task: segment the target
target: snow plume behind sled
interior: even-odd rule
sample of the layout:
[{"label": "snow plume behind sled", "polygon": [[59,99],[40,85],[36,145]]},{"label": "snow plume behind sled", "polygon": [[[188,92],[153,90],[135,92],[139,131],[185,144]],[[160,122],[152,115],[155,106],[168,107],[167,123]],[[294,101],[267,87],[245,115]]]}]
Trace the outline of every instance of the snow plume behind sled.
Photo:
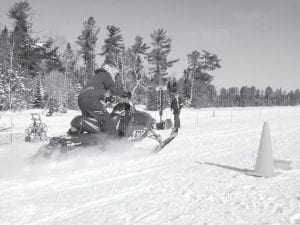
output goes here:
[{"label": "snow plume behind sled", "polygon": [[103,170],[109,170],[110,168],[114,168],[120,164],[127,164],[147,156],[150,153],[146,151],[147,147],[142,148],[135,148],[132,146],[126,146],[120,142],[112,142],[108,147],[108,151],[101,151],[94,146],[88,147],[81,151],[74,151],[67,154],[59,153],[55,154],[48,159],[42,158],[32,161],[30,158],[34,152],[34,148],[38,148],[39,144],[17,144],[12,145],[4,151],[1,151],[0,164],[0,178],[16,178],[24,180],[35,180],[44,177],[54,177],[72,173],[76,171],[88,171],[92,169],[98,170],[100,168]]},{"label": "snow plume behind sled", "polygon": [[10,176],[21,174],[25,171],[26,171],[27,166],[30,165],[29,160],[30,156],[35,153],[36,149],[42,145],[39,143],[17,143],[19,144],[1,145],[0,148],[0,178]]}]

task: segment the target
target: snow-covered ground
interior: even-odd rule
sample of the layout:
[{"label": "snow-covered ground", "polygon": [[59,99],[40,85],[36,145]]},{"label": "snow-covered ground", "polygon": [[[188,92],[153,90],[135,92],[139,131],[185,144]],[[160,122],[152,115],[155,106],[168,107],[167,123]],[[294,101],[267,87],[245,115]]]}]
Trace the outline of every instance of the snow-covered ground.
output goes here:
[{"label": "snow-covered ground", "polygon": [[[13,144],[0,144],[0,225],[13,224],[107,224],[116,225],[135,224],[163,225],[213,224],[300,224],[300,107],[275,107],[273,108],[195,109],[184,109],[181,116],[182,126],[176,139],[161,152],[155,155],[151,150],[156,144],[150,140],[137,144],[131,149],[126,149],[122,146],[117,146],[109,152],[99,152],[92,150],[32,164],[28,159],[43,143],[24,143],[24,130],[31,123],[29,111],[13,114],[3,113],[0,123],[10,124],[10,118],[12,117],[14,133]],[[260,178],[246,175],[245,170],[254,168],[262,128],[264,120],[270,123],[274,159],[290,161],[289,168],[276,168],[280,174],[272,178]],[[43,113],[42,119],[48,126],[50,136],[64,133],[67,129],[70,121],[79,112],[73,111],[61,116],[45,117]],[[9,142],[9,132],[1,132],[0,138],[2,142]]]}]

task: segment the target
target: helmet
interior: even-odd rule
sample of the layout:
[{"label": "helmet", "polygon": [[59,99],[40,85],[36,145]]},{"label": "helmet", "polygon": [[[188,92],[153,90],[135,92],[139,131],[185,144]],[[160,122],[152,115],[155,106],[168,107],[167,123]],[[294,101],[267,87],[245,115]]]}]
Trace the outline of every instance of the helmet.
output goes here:
[{"label": "helmet", "polygon": [[103,69],[104,69],[111,75],[114,80],[116,75],[118,72],[119,72],[117,68],[112,66],[113,65],[105,64],[103,65]]}]

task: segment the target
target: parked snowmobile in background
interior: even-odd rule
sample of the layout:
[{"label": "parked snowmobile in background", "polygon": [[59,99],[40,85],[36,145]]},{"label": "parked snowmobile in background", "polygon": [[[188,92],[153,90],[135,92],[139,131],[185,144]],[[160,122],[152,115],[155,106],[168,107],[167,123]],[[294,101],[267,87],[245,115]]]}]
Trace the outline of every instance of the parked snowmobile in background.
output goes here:
[{"label": "parked snowmobile in background", "polygon": [[[56,152],[64,153],[86,147],[95,146],[97,149],[104,150],[107,145],[111,142],[112,138],[104,133],[101,127],[96,119],[91,117],[84,117],[80,115],[75,117],[71,122],[71,127],[67,133],[67,135],[51,138],[49,143],[41,147],[33,157],[34,159],[41,157],[49,157]],[[114,106],[112,111],[110,114],[115,123],[118,133],[118,137],[112,141],[124,141],[129,143],[141,141],[146,138],[150,138],[158,142],[158,146],[153,150],[157,152],[163,148],[176,137],[178,131],[172,132],[170,136],[164,140],[154,131],[154,129],[156,122],[151,116],[151,115],[145,112],[135,110],[133,104],[128,101],[121,101]]]}]

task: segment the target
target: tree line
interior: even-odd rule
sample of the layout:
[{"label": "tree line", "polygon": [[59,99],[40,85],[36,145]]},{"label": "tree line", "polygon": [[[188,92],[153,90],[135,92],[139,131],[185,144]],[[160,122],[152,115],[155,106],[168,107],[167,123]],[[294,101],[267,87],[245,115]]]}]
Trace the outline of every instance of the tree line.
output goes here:
[{"label": "tree line", "polygon": [[[158,106],[158,94],[157,89],[172,85],[179,91],[186,100],[187,104],[193,107],[226,106],[282,105],[292,105],[299,104],[299,90],[288,92],[280,90],[274,91],[269,87],[264,91],[251,87],[221,89],[219,94],[212,83],[213,77],[212,72],[221,67],[220,60],[217,55],[205,50],[195,50],[187,55],[188,63],[180,79],[170,79],[167,72],[179,59],[169,59],[172,44],[172,40],[167,34],[166,30],[159,28],[150,33],[151,43],[147,44],[142,36],[136,36],[131,46],[126,46],[120,28],[114,25],[105,26],[106,37],[99,53],[96,49],[98,36],[102,34],[93,17],[89,17],[82,25],[82,31],[78,36],[75,43],[67,43],[63,50],[57,47],[51,37],[45,40],[33,34],[31,21],[29,19],[32,14],[30,4],[26,1],[17,2],[8,10],[7,14],[13,25],[13,30],[8,30],[7,26],[1,30],[0,37],[0,110],[18,110],[32,108],[43,108],[47,107],[62,111],[66,108],[77,109],[77,97],[81,89],[93,74],[95,69],[101,66],[96,63],[96,56],[102,57],[103,62],[117,68],[119,72],[116,78],[117,86],[132,92],[133,102],[147,105],[148,109],[156,110]],[[165,101],[169,101],[170,95],[165,95]],[[76,50],[71,47],[76,46]]]},{"label": "tree line", "polygon": [[[265,89],[258,89],[254,86],[250,87],[246,86],[241,87],[240,89],[237,87],[221,88],[218,94],[212,85],[211,89],[208,93],[208,97],[198,103],[195,107],[238,107],[261,106],[295,106],[300,104],[300,93],[299,89],[293,90],[288,92],[281,89],[282,88],[274,90],[269,86]],[[183,91],[185,99],[190,99],[190,91],[185,92]],[[178,81],[184,83],[184,78]]]}]

